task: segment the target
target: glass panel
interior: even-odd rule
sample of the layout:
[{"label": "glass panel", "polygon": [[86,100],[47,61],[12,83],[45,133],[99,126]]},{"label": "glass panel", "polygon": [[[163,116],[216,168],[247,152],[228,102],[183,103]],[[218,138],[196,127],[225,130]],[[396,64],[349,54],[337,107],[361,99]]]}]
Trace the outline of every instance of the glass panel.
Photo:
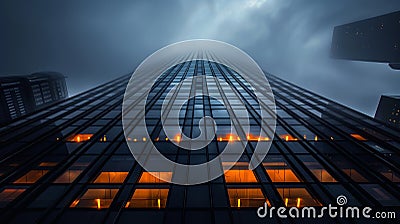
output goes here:
[{"label": "glass panel", "polygon": [[88,189],[85,193],[81,198],[74,201],[70,206],[71,207],[84,208],[98,208],[96,209],[108,208],[110,205],[115,196],[118,191],[118,189]]},{"label": "glass panel", "polygon": [[0,194],[0,207],[5,207],[8,203],[12,201],[16,198],[22,193],[26,190],[24,189],[4,189]]},{"label": "glass panel", "polygon": [[310,171],[315,175],[320,182],[338,182],[324,169],[311,169]]},{"label": "glass panel", "polygon": [[299,178],[294,173],[291,168],[289,168],[287,164],[282,157],[278,156],[280,157],[268,157],[266,158],[272,162],[264,162],[263,165],[266,169],[267,172],[273,183],[274,182],[300,182]]},{"label": "glass panel", "polygon": [[353,181],[360,182],[367,182],[369,181],[365,178],[359,173],[354,169],[343,169],[343,172],[347,174]]},{"label": "glass panel", "polygon": [[228,188],[228,193],[231,207],[259,207],[263,205],[267,200],[264,196],[260,188],[230,188],[229,190]]},{"label": "glass panel", "polygon": [[[248,163],[246,162],[237,162],[230,170],[226,170],[224,174],[226,183],[256,183],[258,182],[255,175],[253,171],[248,169]],[[224,161],[223,165],[224,167],[228,165],[228,163]]]},{"label": "glass panel", "polygon": [[172,177],[172,172],[143,172],[138,182],[139,183],[166,183],[166,182],[162,180],[166,180],[170,181]]},{"label": "glass panel", "polygon": [[123,183],[128,174],[128,172],[101,172],[99,176],[98,176],[94,182],[95,183]]},{"label": "glass panel", "polygon": [[367,139],[362,136],[358,134],[350,134],[352,137],[360,141],[366,141]]},{"label": "glass panel", "polygon": [[277,188],[277,189],[283,200],[286,207],[292,207],[297,206],[295,207],[312,206],[320,206],[321,204],[310,195],[308,191],[304,188]]},{"label": "glass panel", "polygon": [[82,170],[68,170],[65,172],[54,181],[54,183],[72,183],[82,172]]},{"label": "glass panel", "polygon": [[273,182],[300,182],[300,181],[296,176],[291,169],[287,168],[285,169],[268,169],[266,170],[272,181]]},{"label": "glass panel", "polygon": [[34,183],[38,180],[48,172],[48,170],[32,170],[28,172],[28,173],[21,177],[13,183],[25,184],[29,184]]},{"label": "glass panel", "polygon": [[90,138],[94,135],[92,134],[75,134],[77,135],[73,135],[66,139],[68,140],[65,141],[72,142],[81,142],[90,140]]},{"label": "glass panel", "polygon": [[131,199],[125,206],[125,208],[165,208],[166,206],[169,189],[136,189]]}]

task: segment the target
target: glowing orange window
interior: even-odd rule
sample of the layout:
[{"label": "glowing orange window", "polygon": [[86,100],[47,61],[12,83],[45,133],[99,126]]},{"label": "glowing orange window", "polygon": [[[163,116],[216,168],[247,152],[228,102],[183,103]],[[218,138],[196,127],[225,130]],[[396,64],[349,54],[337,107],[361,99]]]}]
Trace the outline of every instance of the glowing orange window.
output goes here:
[{"label": "glowing orange window", "polygon": [[[248,169],[249,162],[236,162],[232,168],[232,164],[231,163],[225,162],[222,164],[225,171],[224,175],[225,177],[225,181],[228,183],[256,183],[258,182],[255,175],[253,171]],[[227,168],[228,164],[230,168],[231,167],[228,171]]]},{"label": "glowing orange window", "polygon": [[169,189],[136,189],[130,201],[129,200],[125,206],[125,208],[165,208],[166,206]]},{"label": "glowing orange window", "polygon": [[71,207],[84,208],[97,208],[95,209],[109,208],[109,207],[118,191],[118,189],[88,189],[80,198],[75,200],[70,206]]},{"label": "glowing orange window", "polygon": [[227,183],[257,183],[257,180],[252,170],[241,170],[233,169],[225,172],[225,179]]},{"label": "glowing orange window", "polygon": [[263,205],[265,201],[266,202],[268,203],[267,199],[264,196],[260,188],[228,188],[228,194],[230,202],[230,206],[233,207],[259,207]]},{"label": "glowing orange window", "polygon": [[284,134],[280,135],[280,137],[282,140],[289,141],[297,141],[298,139],[293,137],[292,135],[288,134]]},{"label": "glowing orange window", "polygon": [[40,179],[42,177],[49,171],[47,170],[31,170],[23,176],[21,177],[13,183],[25,184],[29,184],[34,183]]},{"label": "glowing orange window", "polygon": [[128,174],[128,172],[101,172],[99,176],[94,180],[94,183],[123,183]]},{"label": "glowing orange window", "polygon": [[59,163],[55,162],[42,162],[38,165],[41,167],[53,167],[57,165]]},{"label": "glowing orange window", "polygon": [[72,142],[82,142],[90,140],[93,135],[94,134],[77,134],[73,135],[68,138],[67,137],[67,141]]},{"label": "glowing orange window", "polygon": [[313,198],[305,188],[277,188],[278,191],[283,200],[286,207],[294,207],[313,206],[319,206],[321,205],[317,200]]},{"label": "glowing orange window", "polygon": [[288,169],[268,169],[266,170],[272,181],[273,182],[300,182],[300,181],[291,169],[287,168]]},{"label": "glowing orange window", "polygon": [[170,181],[172,178],[172,172],[143,172],[138,182],[139,183],[167,183],[163,180]]},{"label": "glowing orange window", "polygon": [[[299,178],[298,178],[292,170],[292,169],[288,167],[287,163],[283,161],[276,161],[272,162],[267,162],[263,163],[264,168],[265,167],[268,174],[271,179],[272,182],[300,182]],[[282,159],[284,158],[280,158],[278,159]]]},{"label": "glowing orange window", "polygon": [[360,141],[366,141],[367,139],[362,136],[358,134],[350,134],[352,137]]},{"label": "glowing orange window", "polygon": [[8,188],[10,189],[4,189],[0,194],[0,207],[4,207],[7,204],[15,199],[22,193],[26,190],[24,189],[14,189]]}]

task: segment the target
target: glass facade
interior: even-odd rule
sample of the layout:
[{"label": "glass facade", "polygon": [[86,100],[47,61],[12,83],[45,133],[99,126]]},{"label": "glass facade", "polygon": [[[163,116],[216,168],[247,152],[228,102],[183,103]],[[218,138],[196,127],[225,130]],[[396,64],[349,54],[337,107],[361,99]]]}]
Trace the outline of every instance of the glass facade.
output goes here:
[{"label": "glass facade", "polygon": [[[0,128],[1,157],[0,168],[0,222],[23,223],[29,221],[41,223],[144,223],[242,223],[267,222],[257,217],[256,210],[266,202],[269,206],[316,206],[335,204],[338,195],[345,195],[350,206],[400,206],[400,168],[399,164],[400,132],[379,121],[269,74],[267,77],[274,92],[277,110],[277,125],[274,140],[259,136],[259,105],[244,79],[234,71],[222,65],[207,61],[189,61],[170,68],[159,77],[150,92],[146,109],[146,123],[151,139],[138,136],[127,141],[152,141],[162,153],[170,159],[185,164],[197,164],[208,161],[218,155],[230,141],[241,141],[230,133],[229,115],[226,110],[218,101],[206,96],[196,97],[186,102],[180,112],[180,124],[184,133],[192,138],[199,135],[198,121],[205,116],[213,117],[218,128],[214,139],[207,147],[194,151],[189,151],[176,147],[163,133],[159,113],[163,99],[171,88],[185,78],[203,75],[217,77],[229,83],[240,96],[249,112],[251,128],[247,136],[249,142],[241,159],[222,176],[207,183],[192,186],[174,185],[159,179],[170,179],[173,174],[169,172],[147,173],[134,159],[126,143],[121,122],[121,106],[125,89],[131,76],[127,75],[67,99]],[[254,147],[260,141],[272,141],[271,149],[261,165],[252,171],[247,169]],[[209,85],[204,79],[198,79],[190,86],[181,86],[191,91],[214,91],[224,94],[218,85]]]}]

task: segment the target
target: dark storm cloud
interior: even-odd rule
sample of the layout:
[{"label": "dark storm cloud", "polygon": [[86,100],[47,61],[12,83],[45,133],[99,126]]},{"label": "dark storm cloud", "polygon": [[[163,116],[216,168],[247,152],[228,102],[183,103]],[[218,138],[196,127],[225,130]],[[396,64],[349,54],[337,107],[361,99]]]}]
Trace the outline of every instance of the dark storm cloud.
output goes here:
[{"label": "dark storm cloud", "polygon": [[274,0],[176,1],[49,1],[14,1],[0,2],[1,51],[0,56],[0,74],[21,74],[44,70],[53,70],[67,74],[70,92],[74,94],[101,83],[132,71],[144,58],[161,47],[177,41],[194,38],[209,38],[225,41],[235,45],[247,52],[267,71],[364,112],[372,116],[381,93],[399,93],[400,73],[389,69],[387,65],[381,64],[333,60],[328,57],[332,33],[334,26],[394,11],[400,10],[400,2],[396,0],[389,1],[361,0],[352,1],[344,0],[329,1],[291,0]]}]

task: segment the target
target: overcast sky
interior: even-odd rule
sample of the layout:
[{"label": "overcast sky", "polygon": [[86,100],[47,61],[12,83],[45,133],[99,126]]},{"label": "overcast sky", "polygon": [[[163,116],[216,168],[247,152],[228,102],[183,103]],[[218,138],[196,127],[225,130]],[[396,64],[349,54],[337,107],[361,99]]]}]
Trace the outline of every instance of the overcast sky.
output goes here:
[{"label": "overcast sky", "polygon": [[121,0],[107,1],[99,0],[93,1],[71,0],[66,1],[42,0],[29,1],[9,0],[0,2],[0,75],[19,74],[27,74],[39,71],[56,71],[66,74],[70,96],[124,74],[131,73],[139,63],[156,50],[166,45],[179,41],[196,38],[208,38],[224,41],[239,47],[250,55],[266,71],[370,115],[374,114],[380,95],[385,93],[400,94],[400,72],[391,70],[387,64],[345,61],[330,59],[329,54],[333,27],[339,25],[391,12],[400,10],[399,0],[265,0],[211,0],[205,1],[197,0],[163,1],[147,0],[141,1]]}]

